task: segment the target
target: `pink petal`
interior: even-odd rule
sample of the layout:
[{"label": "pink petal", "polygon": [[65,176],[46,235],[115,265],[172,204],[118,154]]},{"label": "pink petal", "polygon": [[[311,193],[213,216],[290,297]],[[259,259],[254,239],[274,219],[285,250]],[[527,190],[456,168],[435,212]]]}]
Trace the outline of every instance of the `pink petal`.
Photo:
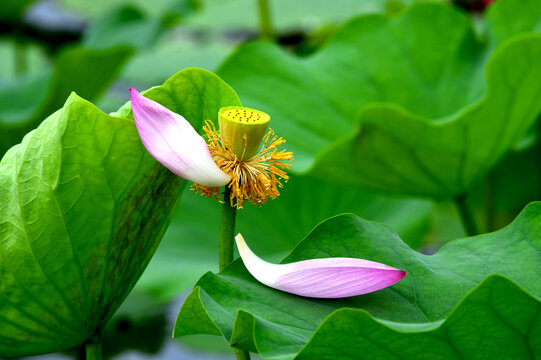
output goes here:
[{"label": "pink petal", "polygon": [[240,255],[248,271],[260,282],[270,287],[301,296],[317,298],[338,298],[354,296],[373,292],[395,284],[406,276],[406,272],[383,264],[366,260],[351,258],[333,258],[315,259],[286,264],[272,264],[264,261],[255,255],[248,247],[241,234],[237,234],[236,240]]},{"label": "pink petal", "polygon": [[158,103],[143,96],[131,87],[131,104],[136,126],[144,146],[154,158],[174,173],[179,176],[205,186],[216,187],[227,185],[231,177],[219,169],[209,152],[206,142],[195,130],[187,120],[180,115],[173,112]]}]

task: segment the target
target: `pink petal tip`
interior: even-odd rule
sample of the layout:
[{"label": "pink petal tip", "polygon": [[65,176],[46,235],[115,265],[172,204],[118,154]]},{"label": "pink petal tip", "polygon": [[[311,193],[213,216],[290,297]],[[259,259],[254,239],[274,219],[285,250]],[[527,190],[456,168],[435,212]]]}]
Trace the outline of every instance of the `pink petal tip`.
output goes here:
[{"label": "pink petal tip", "polygon": [[179,176],[205,186],[216,187],[226,185],[230,180],[230,176],[221,171],[210,154],[206,142],[195,130],[187,120],[180,115],[173,112],[156,102],[143,96],[135,88],[130,88],[131,104],[136,126],[144,146],[155,159]]}]

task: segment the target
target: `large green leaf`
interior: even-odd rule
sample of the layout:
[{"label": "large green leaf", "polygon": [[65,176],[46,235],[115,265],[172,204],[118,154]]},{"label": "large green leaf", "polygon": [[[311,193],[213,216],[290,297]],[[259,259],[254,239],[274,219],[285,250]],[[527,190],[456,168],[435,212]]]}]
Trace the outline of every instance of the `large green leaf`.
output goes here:
[{"label": "large green leaf", "polygon": [[[381,353],[397,357],[420,357],[427,351],[433,354],[448,354],[454,358],[476,358],[499,351],[505,359],[526,354],[541,355],[541,349],[536,341],[541,330],[540,304],[541,284],[538,280],[541,273],[541,203],[531,203],[511,225],[497,232],[450,242],[434,255],[424,255],[412,250],[387,226],[348,215],[337,216],[322,223],[309,234],[283,262],[326,257],[356,257],[380,262],[408,271],[406,278],[394,286],[371,294],[339,300],[317,300],[299,297],[271,289],[259,283],[249,274],[239,259],[218,274],[208,273],[201,278],[181,309],[175,328],[175,337],[200,333],[222,335],[235,346],[260,353],[262,357],[272,359],[290,359],[296,357],[314,359],[350,359],[361,353],[381,358]],[[508,281],[497,278],[488,279],[457,306],[459,302],[489,275],[495,273],[508,277],[537,299],[533,299]],[[264,233],[257,239],[246,239],[251,242],[266,240]],[[416,347],[411,349],[403,345],[411,341]],[[433,339],[428,350],[427,338]]]},{"label": "large green leaf", "polygon": [[105,50],[92,50],[79,47],[64,50],[55,61],[53,70],[27,80],[0,89],[0,155],[4,154],[10,147],[20,142],[24,135],[36,127],[46,117],[61,107],[71,91],[75,91],[86,99],[93,100],[105,90],[114,79],[132,52],[129,48],[121,47]]},{"label": "large green leaf", "polygon": [[171,174],[148,155],[140,142],[133,123],[126,119],[110,117],[76,95],[71,95],[63,108],[49,117],[39,128],[26,136],[22,143],[8,151],[0,165],[1,218],[0,223],[0,297],[0,355],[4,357],[56,351],[80,344],[104,325],[133,286],[150,259],[165,229],[166,220],[185,182]]},{"label": "large green leaf", "polygon": [[[237,229],[248,239],[257,239],[261,233],[265,233],[265,241],[254,242],[252,248],[257,252],[273,259],[279,260],[293,249],[297,241],[312,229],[318,223],[329,217],[339,213],[349,212],[390,225],[413,247],[419,247],[428,229],[428,217],[433,207],[430,202],[421,200],[403,200],[379,196],[364,190],[340,186],[309,177],[292,176],[282,190],[278,198],[269,202],[262,207],[247,205],[237,213]],[[141,279],[137,284],[137,288],[161,300],[166,301],[191,288],[198,278],[206,272],[218,270],[218,246],[221,206],[216,200],[205,198],[190,191],[184,195],[160,246]]]},{"label": "large green leaf", "polygon": [[[78,345],[101,330],[134,285],[148,263],[163,234],[179,194],[187,182],[174,175],[150,156],[142,145],[132,120],[104,114],[90,103],[73,94],[62,109],[53,114],[25,138],[23,143],[12,148],[0,162],[0,262],[0,358],[58,351]],[[183,94],[174,100],[172,108],[183,115],[193,124],[201,124],[208,114],[216,115],[220,107],[237,99],[233,91],[215,75],[205,71],[193,69],[178,73],[160,90],[149,90],[158,97],[167,95],[166,89]]]},{"label": "large green leaf", "polygon": [[[336,181],[392,192],[439,197],[456,195],[465,191],[471,183],[489,170],[507,150],[519,140],[535,120],[541,108],[541,83],[535,80],[541,77],[541,35],[525,35],[498,46],[494,52],[477,39],[467,16],[446,5],[427,3],[413,6],[400,16],[369,15],[356,18],[341,28],[321,51],[308,58],[298,59],[269,43],[255,42],[242,47],[222,66],[219,73],[241,96],[245,105],[263,109],[273,115],[275,130],[287,139],[290,147],[296,154],[295,171],[303,173],[309,171]],[[535,15],[517,10],[505,16],[510,24]]]},{"label": "large green leaf", "polygon": [[335,311],[322,325],[298,355],[298,359],[337,360],[358,358],[360,354],[370,354],[371,359],[498,359],[529,359],[538,357],[541,353],[541,343],[537,340],[541,335],[541,299],[528,293],[506,278],[493,274],[466,296],[444,321],[435,321],[423,324],[410,324],[382,321],[372,317],[367,312],[349,309]]}]

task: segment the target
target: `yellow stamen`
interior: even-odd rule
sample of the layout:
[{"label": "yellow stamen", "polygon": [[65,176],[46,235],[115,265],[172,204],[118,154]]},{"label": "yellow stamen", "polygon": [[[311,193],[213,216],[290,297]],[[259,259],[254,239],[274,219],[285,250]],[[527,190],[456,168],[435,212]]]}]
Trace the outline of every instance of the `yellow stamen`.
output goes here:
[{"label": "yellow stamen", "polygon": [[[249,159],[240,160],[231,149],[230,144],[220,136],[213,123],[207,120],[203,128],[208,137],[208,144],[209,150],[219,168],[233,178],[228,185],[231,190],[231,205],[241,209],[245,201],[258,205],[264,205],[269,198],[274,199],[279,196],[278,187],[283,187],[281,180],[287,181],[289,178],[284,170],[291,168],[291,164],[283,163],[293,161],[293,153],[284,150],[278,151],[277,147],[285,143],[284,139],[275,135],[270,129],[263,139],[263,146],[261,150]],[[219,188],[208,187],[194,183],[192,189],[204,196],[220,199]]]}]

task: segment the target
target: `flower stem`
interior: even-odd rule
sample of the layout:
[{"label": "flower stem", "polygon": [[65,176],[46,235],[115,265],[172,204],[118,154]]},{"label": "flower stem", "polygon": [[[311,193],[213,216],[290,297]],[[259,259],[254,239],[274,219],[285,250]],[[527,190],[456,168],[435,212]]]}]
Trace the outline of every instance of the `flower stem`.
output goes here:
[{"label": "flower stem", "polygon": [[234,251],[234,237],[236,218],[236,207],[232,207],[230,203],[230,197],[231,189],[226,185],[224,193],[224,202],[222,210],[222,215],[220,233],[219,256],[219,271],[223,270],[227,265],[233,261]]},{"label": "flower stem", "polygon": [[473,214],[467,203],[467,197],[465,192],[455,198],[455,202],[463,224],[465,232],[468,236],[472,236],[479,235],[480,233],[478,228]]},{"label": "flower stem", "polygon": [[488,174],[486,180],[486,185],[485,208],[485,220],[487,227],[487,231],[491,232],[496,230],[495,212],[494,201],[495,203],[494,194],[495,186],[494,181],[495,175],[494,171]]},{"label": "flower stem", "polygon": [[17,76],[21,77],[27,74],[28,70],[28,62],[27,57],[26,44],[16,42],[14,46],[14,56],[15,68],[15,72]]},{"label": "flower stem", "polygon": [[237,360],[250,360],[250,356],[249,352],[235,348],[235,353]]},{"label": "flower stem", "polygon": [[99,340],[89,340],[85,345],[86,360],[102,360],[102,345],[101,340],[97,339]]},{"label": "flower stem", "polygon": [[[230,198],[231,190],[226,184],[224,194],[224,202],[222,210],[222,215],[220,232],[219,255],[219,267],[220,271],[233,261],[234,253],[234,238],[236,218],[236,207],[231,207]],[[234,348],[235,353],[237,360],[249,360],[250,358],[249,352],[240,349]]]},{"label": "flower stem", "polygon": [[274,32],[271,24],[269,7],[268,0],[258,0],[259,13],[260,21],[260,37],[264,39],[272,39],[274,36]]}]

